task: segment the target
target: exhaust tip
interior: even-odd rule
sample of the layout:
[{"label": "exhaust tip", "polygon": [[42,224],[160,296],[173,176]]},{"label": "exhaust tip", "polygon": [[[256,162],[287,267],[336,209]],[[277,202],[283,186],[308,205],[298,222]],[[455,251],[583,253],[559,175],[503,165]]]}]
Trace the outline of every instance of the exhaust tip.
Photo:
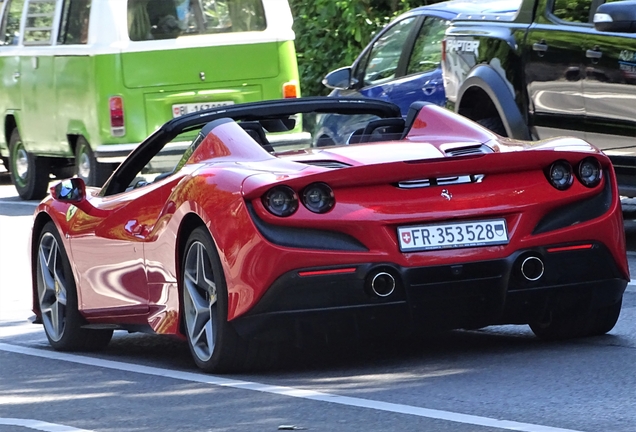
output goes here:
[{"label": "exhaust tip", "polygon": [[384,271],[380,271],[374,275],[371,279],[370,286],[372,291],[376,296],[384,298],[390,296],[395,290],[396,286],[396,282],[394,277],[389,273]]},{"label": "exhaust tip", "polygon": [[543,275],[545,270],[543,261],[539,257],[531,256],[524,259],[521,264],[520,269],[522,276],[528,281],[536,281],[540,279]]}]

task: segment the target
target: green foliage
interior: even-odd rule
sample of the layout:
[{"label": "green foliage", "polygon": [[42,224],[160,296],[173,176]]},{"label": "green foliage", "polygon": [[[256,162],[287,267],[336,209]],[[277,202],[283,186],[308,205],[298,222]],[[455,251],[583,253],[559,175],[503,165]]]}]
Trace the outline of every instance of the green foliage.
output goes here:
[{"label": "green foliage", "polygon": [[588,23],[590,10],[592,1],[588,0],[578,1],[580,0],[555,0],[553,14],[564,21]]},{"label": "green foliage", "polygon": [[435,3],[440,0],[289,0],[294,17],[294,26],[302,93],[306,96],[327,94],[328,90],[321,84],[322,79],[330,71],[340,67],[350,65],[369,42],[375,33],[399,14],[417,6]]}]

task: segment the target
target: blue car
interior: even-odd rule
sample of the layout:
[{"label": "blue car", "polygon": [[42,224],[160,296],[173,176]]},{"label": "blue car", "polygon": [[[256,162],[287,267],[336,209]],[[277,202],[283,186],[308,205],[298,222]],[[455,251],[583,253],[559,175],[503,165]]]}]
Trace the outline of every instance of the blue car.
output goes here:
[{"label": "blue car", "polygon": [[[333,90],[329,96],[346,97],[367,97],[380,99],[392,102],[399,106],[403,117],[407,115],[408,110],[413,102],[424,101],[443,106],[446,101],[441,70],[442,44],[446,30],[451,20],[461,14],[513,13],[517,11],[520,0],[515,1],[505,0],[453,0],[427,6],[419,7],[400,15],[374,38],[352,65],[335,70],[326,75],[322,83]],[[359,124],[365,123],[370,119],[361,119],[353,124],[351,116],[328,115],[318,119],[314,136],[316,136],[315,146],[342,144],[337,137],[345,136],[343,129],[348,130],[353,136],[362,132],[355,127]],[[347,122],[343,124],[345,117]]]}]

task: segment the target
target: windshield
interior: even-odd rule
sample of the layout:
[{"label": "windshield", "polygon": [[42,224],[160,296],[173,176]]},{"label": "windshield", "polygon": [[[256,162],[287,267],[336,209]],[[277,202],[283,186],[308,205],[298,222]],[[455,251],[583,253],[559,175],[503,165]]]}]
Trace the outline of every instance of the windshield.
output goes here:
[{"label": "windshield", "polygon": [[130,39],[134,41],[141,41],[161,39],[173,39],[180,36],[265,30],[266,26],[265,14],[261,0],[128,0],[128,30]]}]

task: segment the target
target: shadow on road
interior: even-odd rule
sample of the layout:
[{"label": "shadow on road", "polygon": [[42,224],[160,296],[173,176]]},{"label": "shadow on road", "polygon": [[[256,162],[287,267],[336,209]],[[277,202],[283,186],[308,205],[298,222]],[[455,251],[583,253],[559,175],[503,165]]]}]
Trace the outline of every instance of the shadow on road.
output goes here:
[{"label": "shadow on road", "polygon": [[[289,344],[280,344],[275,348],[277,360],[268,367],[244,372],[249,375],[255,373],[260,376],[287,374],[312,374],[317,373],[360,374],[360,368],[371,370],[379,369],[400,371],[422,363],[441,364],[464,357],[477,361],[481,358],[490,358],[494,354],[508,355],[521,354],[541,355],[558,347],[566,350],[584,344],[600,343],[605,345],[620,344],[620,337],[611,335],[556,343],[542,341],[534,337],[525,326],[518,326],[518,333],[501,333],[491,328],[485,330],[467,331],[460,330],[419,336],[400,336],[388,338],[384,337],[360,341],[353,339],[331,343],[318,343],[310,338],[310,344],[301,347]],[[111,360],[144,364],[159,367],[195,372],[199,371],[193,362],[186,342],[175,338],[156,335],[118,333],[104,351],[99,352],[96,356]]]},{"label": "shadow on road", "polygon": [[[36,207],[40,200],[28,201],[22,200],[17,194],[14,188],[12,192],[11,196],[6,196],[0,197],[0,216],[29,216],[33,214]],[[6,186],[13,189],[10,176],[6,171],[0,172],[0,186]],[[6,195],[4,191],[2,195]]]},{"label": "shadow on road", "polygon": [[0,171],[0,185],[11,185],[11,182],[10,175],[8,172],[4,171]]},{"label": "shadow on road", "polygon": [[4,198],[0,198],[0,216],[29,216],[33,215],[35,209],[39,201],[26,201],[22,200],[18,197],[8,197]]}]

